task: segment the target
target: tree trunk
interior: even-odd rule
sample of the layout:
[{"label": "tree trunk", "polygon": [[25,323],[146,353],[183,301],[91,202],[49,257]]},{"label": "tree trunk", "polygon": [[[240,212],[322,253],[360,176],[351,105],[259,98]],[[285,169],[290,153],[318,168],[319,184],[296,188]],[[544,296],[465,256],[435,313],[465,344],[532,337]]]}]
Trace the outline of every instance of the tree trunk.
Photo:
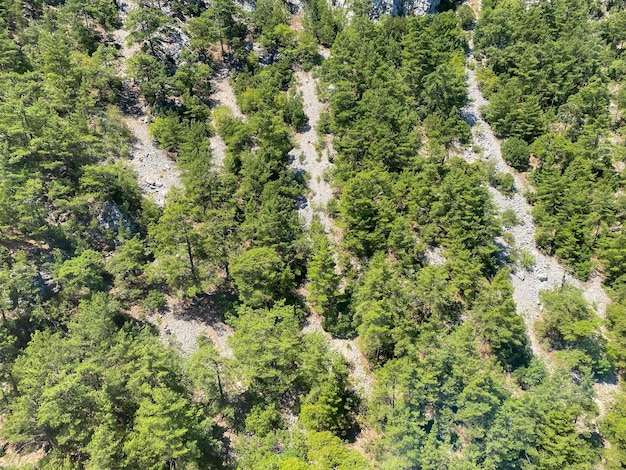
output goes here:
[{"label": "tree trunk", "polygon": [[186,247],[190,265],[191,272],[194,279],[197,279],[195,267],[193,257],[191,244],[188,236],[186,232],[185,234],[185,239]]}]

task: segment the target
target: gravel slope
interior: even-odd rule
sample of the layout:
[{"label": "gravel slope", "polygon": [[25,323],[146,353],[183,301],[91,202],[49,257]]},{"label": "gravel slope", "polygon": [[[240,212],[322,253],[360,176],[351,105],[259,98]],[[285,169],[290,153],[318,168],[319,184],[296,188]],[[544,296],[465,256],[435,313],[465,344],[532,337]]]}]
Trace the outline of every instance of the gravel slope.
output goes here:
[{"label": "gravel slope", "polygon": [[178,348],[183,356],[188,357],[197,350],[197,337],[204,336],[210,338],[214,346],[223,357],[232,358],[234,353],[228,343],[228,338],[235,332],[230,326],[222,322],[219,318],[211,309],[210,305],[200,304],[193,306],[185,306],[175,299],[167,297],[167,307],[165,313],[151,313],[146,316],[146,320],[158,328],[162,340],[167,343],[171,343]]},{"label": "gravel slope", "polygon": [[[328,152],[332,151],[328,141],[325,150],[319,155],[316,147],[318,143],[317,125],[324,106],[318,99],[316,89],[316,83],[310,72],[299,71],[295,73],[298,80],[297,89],[302,96],[305,112],[309,121],[308,125],[303,132],[295,134],[297,145],[290,153],[292,167],[307,174],[309,191],[306,199],[306,203],[301,205],[298,210],[303,217],[307,225],[310,225],[314,214],[318,215],[327,235],[337,242],[338,231],[332,220],[325,212],[326,205],[333,197],[332,189],[329,183],[325,181],[323,175],[333,167],[328,158]],[[351,381],[356,390],[366,397],[371,396],[374,381],[369,369],[368,361],[360,350],[355,340],[350,340],[334,338],[322,328],[322,319],[317,313],[312,313],[308,318],[302,333],[320,333],[326,338],[331,349],[343,355],[351,367],[350,374]]]},{"label": "gravel slope", "polygon": [[327,235],[336,232],[333,223],[325,212],[326,205],[333,197],[332,189],[329,183],[324,180],[324,173],[329,170],[332,166],[328,158],[328,148],[319,155],[315,146],[318,144],[317,125],[324,106],[318,99],[315,87],[316,83],[310,72],[298,71],[296,75],[298,81],[297,86],[298,93],[302,95],[305,113],[309,119],[309,123],[303,132],[295,134],[297,145],[289,154],[292,161],[291,166],[297,170],[306,173],[309,179],[308,184],[310,192],[307,196],[306,204],[299,206],[299,212],[309,226],[314,214],[318,215]]},{"label": "gravel slope", "polygon": [[[472,128],[473,143],[482,149],[482,157],[469,148],[463,154],[465,161],[472,162],[482,159],[493,162],[497,171],[510,174],[514,177],[516,193],[509,198],[494,188],[489,189],[498,211],[513,210],[520,224],[506,230],[512,235],[515,248],[529,251],[535,257],[535,266],[530,272],[520,267],[510,277],[514,289],[513,296],[516,303],[518,313],[524,318],[533,353],[544,358],[547,365],[552,367],[552,361],[534,333],[534,323],[542,314],[542,308],[539,301],[539,292],[561,286],[565,282],[582,289],[584,298],[590,303],[601,318],[605,317],[606,309],[610,301],[602,286],[602,278],[595,273],[588,282],[582,282],[566,272],[565,266],[553,257],[545,255],[538,250],[535,241],[536,228],[531,213],[531,208],[521,193],[524,189],[523,180],[506,163],[501,154],[500,143],[489,126],[480,113],[480,108],[488,104],[478,86],[475,70],[467,68],[468,95],[471,102],[461,110],[462,117]],[[594,384],[597,396],[596,402],[601,412],[606,409],[606,405],[617,388],[616,384],[604,382]],[[470,62],[476,63],[471,56]]]},{"label": "gravel slope", "polygon": [[[122,119],[133,136],[133,143],[131,151],[130,167],[137,175],[138,184],[143,194],[154,199],[158,206],[165,205],[165,196],[171,187],[180,185],[180,175],[173,160],[169,158],[165,152],[158,148],[149,136],[148,119],[146,115],[147,105],[129,79],[125,79],[123,83],[126,94],[130,101],[127,105],[127,110]],[[119,70],[120,76],[125,77],[126,73],[126,60],[139,51],[138,45],[128,46],[126,42],[128,31],[121,29],[114,31],[113,36],[119,45],[123,60]],[[119,2],[122,21],[125,25],[127,16],[126,12],[137,7],[136,2]]]}]

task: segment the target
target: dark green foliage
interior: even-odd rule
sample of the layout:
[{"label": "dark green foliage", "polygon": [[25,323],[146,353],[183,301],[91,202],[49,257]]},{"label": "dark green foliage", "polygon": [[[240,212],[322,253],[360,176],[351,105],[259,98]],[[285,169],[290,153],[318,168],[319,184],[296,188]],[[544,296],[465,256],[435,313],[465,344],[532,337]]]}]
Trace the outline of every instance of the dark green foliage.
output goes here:
[{"label": "dark green foliage", "polygon": [[[467,7],[426,17],[367,19],[362,4],[347,25],[340,9],[321,0],[305,4],[304,32],[296,33],[284,1],[260,0],[250,16],[231,1],[151,0],[128,12],[127,29],[141,51],[127,62],[128,82],[120,83],[120,53],[113,48],[111,30],[120,27],[117,5],[109,0],[0,2],[0,373],[2,433],[14,449],[47,449],[41,469],[266,468],[270,469],[383,468],[460,469],[591,468],[600,461],[590,380],[624,364],[622,304],[608,309],[608,346],[592,313],[576,293],[545,294],[546,310],[540,330],[567,371],[549,371],[530,350],[495,239],[501,232],[486,183],[512,193],[513,179],[450,157],[457,145],[469,142],[470,129],[458,112],[467,102],[464,67],[467,32],[473,21]],[[532,154],[539,245],[567,261],[582,277],[592,270],[590,259],[598,254],[617,301],[624,301],[621,222],[624,202],[612,196],[622,187],[611,165],[622,157],[604,143],[621,124],[622,96],[612,97],[607,80],[622,81],[623,14],[615,12],[605,21],[599,8],[562,0],[534,5],[505,0],[485,3],[476,39],[488,69],[477,71],[492,99],[485,113],[500,134],[512,137],[502,146],[506,159],[524,171]],[[334,49],[319,71],[320,98],[330,106],[316,130],[334,134],[335,192],[328,210],[338,227],[331,240],[316,223],[307,231],[296,209],[307,180],[290,165],[295,132],[307,128],[307,108],[295,91],[294,71],[321,63],[317,41]],[[182,187],[170,192],[162,209],[142,197],[133,173],[119,163],[132,144],[116,105],[132,108],[136,89],[147,102],[153,140],[177,160]],[[244,119],[236,118],[225,108],[209,108],[215,70],[227,65]],[[621,466],[621,404],[619,400],[608,411],[602,432],[616,443],[607,455],[609,468]],[[182,358],[121,311],[150,322],[191,357]],[[226,159],[218,169],[208,141],[216,130],[226,144]],[[118,227],[104,226],[103,213],[118,208],[124,218]],[[196,350],[188,333],[206,322]],[[365,445],[348,448],[363,425]],[[179,27],[191,40],[178,52]],[[326,332],[302,333],[317,330],[319,312]],[[371,398],[361,393],[371,383]]]},{"label": "dark green foliage", "polygon": [[504,141],[501,148],[502,152],[502,155],[509,165],[519,171],[526,171],[529,165],[530,151],[527,143],[521,139],[513,137]]},{"label": "dark green foliage", "polygon": [[308,288],[309,294],[308,298],[315,304],[318,310],[324,317],[328,326],[332,325],[333,315],[338,307],[339,293],[338,289],[341,278],[336,272],[336,265],[334,259],[334,248],[319,226],[320,231],[314,234],[313,247],[313,252],[307,267],[307,277],[309,281]]},{"label": "dark green foliage", "polygon": [[515,368],[526,364],[530,357],[528,339],[526,335],[524,322],[521,316],[516,313],[515,304],[512,297],[513,289],[508,279],[509,271],[501,270],[492,281],[490,285],[484,288],[473,307],[472,314],[477,325],[479,334],[491,347],[497,358],[502,362],[503,366]]},{"label": "dark green foliage", "polygon": [[333,55],[323,66],[324,78],[335,86],[330,96],[331,120],[331,131],[337,135],[335,146],[339,153],[335,161],[338,167],[337,174],[343,181],[353,174],[357,165],[370,169],[374,168],[397,172],[409,166],[416,154],[420,139],[416,127],[420,118],[435,119],[439,124],[428,126],[434,134],[442,121],[450,132],[441,132],[442,144],[448,145],[457,137],[467,137],[468,129],[458,115],[458,110],[466,101],[462,54],[463,41],[462,33],[452,12],[430,18],[388,19],[378,24],[360,21],[348,27],[339,34],[333,48]]},{"label": "dark green foliage", "polygon": [[240,310],[236,325],[236,332],[230,341],[232,345],[235,356],[244,369],[247,377],[250,382],[248,393],[270,402],[287,393],[294,390],[298,371],[297,362],[301,354],[301,344],[298,323],[298,314],[294,306],[279,303],[269,310],[254,310],[246,306]]},{"label": "dark green foliage", "polygon": [[161,468],[166,461],[173,465],[206,461],[206,455],[201,454],[198,442],[207,438],[211,426],[204,422],[181,384],[177,359],[173,354],[162,349],[150,333],[132,328],[118,329],[113,321],[117,315],[115,306],[106,295],[98,294],[89,301],[82,302],[75,320],[70,323],[68,335],[48,331],[36,333],[13,367],[18,392],[12,400],[10,418],[3,431],[12,442],[23,443],[33,440],[46,442],[56,450],[65,453],[80,453],[91,468]]},{"label": "dark green foliage", "polygon": [[618,187],[615,171],[609,163],[612,151],[601,142],[611,128],[609,109],[611,94],[606,69],[621,61],[622,52],[615,49],[615,26],[620,20],[611,16],[588,21],[594,7],[589,2],[560,0],[555,2],[528,5],[516,0],[491,3],[484,11],[476,29],[476,45],[488,68],[478,72],[490,101],[484,112],[495,131],[502,137],[510,137],[502,146],[503,155],[510,165],[520,171],[528,170],[529,152],[538,160],[538,166],[532,171],[531,181],[537,190],[533,214],[538,227],[537,242],[542,249],[561,258],[578,277],[585,279],[595,267],[590,261],[601,252],[598,242],[614,222],[616,211],[613,194]]},{"label": "dark green foliage", "polygon": [[304,23],[306,30],[312,34],[318,41],[322,45],[328,47],[332,46],[337,34],[341,31],[344,22],[342,9],[333,9],[326,0],[311,0],[306,3],[305,12],[305,19]]},{"label": "dark green foliage", "polygon": [[465,30],[472,29],[476,22],[476,16],[473,11],[471,7],[467,4],[462,4],[456,9],[456,13],[461,27]]},{"label": "dark green foliage", "polygon": [[239,297],[246,304],[255,308],[271,305],[272,301],[289,295],[293,285],[293,275],[280,258],[275,250],[271,248],[252,248],[235,259],[230,268],[231,273],[239,291]]}]

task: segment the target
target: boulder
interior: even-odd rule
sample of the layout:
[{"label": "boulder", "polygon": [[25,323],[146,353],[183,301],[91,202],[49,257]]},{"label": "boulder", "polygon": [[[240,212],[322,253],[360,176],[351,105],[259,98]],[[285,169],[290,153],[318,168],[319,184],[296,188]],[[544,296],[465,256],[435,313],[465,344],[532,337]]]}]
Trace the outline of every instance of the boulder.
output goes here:
[{"label": "boulder", "polygon": [[430,13],[435,13],[440,3],[440,0],[374,0],[373,3],[372,16],[376,18],[386,14],[393,16],[404,15],[424,15]]}]

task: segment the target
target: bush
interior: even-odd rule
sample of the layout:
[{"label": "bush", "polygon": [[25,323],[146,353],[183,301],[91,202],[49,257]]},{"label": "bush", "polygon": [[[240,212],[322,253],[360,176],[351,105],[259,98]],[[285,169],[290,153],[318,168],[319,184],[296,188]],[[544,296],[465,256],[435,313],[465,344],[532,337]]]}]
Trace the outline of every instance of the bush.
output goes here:
[{"label": "bush", "polygon": [[515,192],[515,183],[514,179],[512,175],[508,173],[496,173],[493,178],[492,185],[505,195],[511,197]]},{"label": "bush", "polygon": [[290,293],[293,288],[293,275],[274,249],[265,247],[250,249],[239,256],[233,261],[230,270],[233,279],[239,291],[240,300],[252,307],[259,307],[271,305],[273,299],[284,297]]},{"label": "bush", "polygon": [[536,261],[534,255],[529,250],[523,249],[520,251],[520,255],[519,260],[521,265],[528,271],[532,271],[535,265]]},{"label": "bush", "polygon": [[162,292],[158,290],[151,290],[144,300],[142,305],[147,309],[151,311],[157,311],[159,312],[165,310],[165,300],[164,296]]},{"label": "bush", "polygon": [[508,209],[504,211],[503,211],[501,215],[501,219],[504,226],[508,228],[512,227],[519,224],[520,222],[517,217],[515,211],[512,209]]},{"label": "bush", "polygon": [[173,112],[169,111],[158,117],[150,124],[149,129],[151,137],[156,141],[159,147],[169,152],[177,151],[181,138],[183,127],[178,116]]},{"label": "bush", "polygon": [[524,140],[514,137],[508,139],[503,143],[501,148],[503,157],[511,167],[519,171],[526,171],[529,166],[530,153],[528,144]]},{"label": "bush", "polygon": [[475,19],[476,21],[475,15],[471,7],[467,4],[463,4],[458,7],[456,11],[460,26],[465,30],[471,30],[475,24]]}]

